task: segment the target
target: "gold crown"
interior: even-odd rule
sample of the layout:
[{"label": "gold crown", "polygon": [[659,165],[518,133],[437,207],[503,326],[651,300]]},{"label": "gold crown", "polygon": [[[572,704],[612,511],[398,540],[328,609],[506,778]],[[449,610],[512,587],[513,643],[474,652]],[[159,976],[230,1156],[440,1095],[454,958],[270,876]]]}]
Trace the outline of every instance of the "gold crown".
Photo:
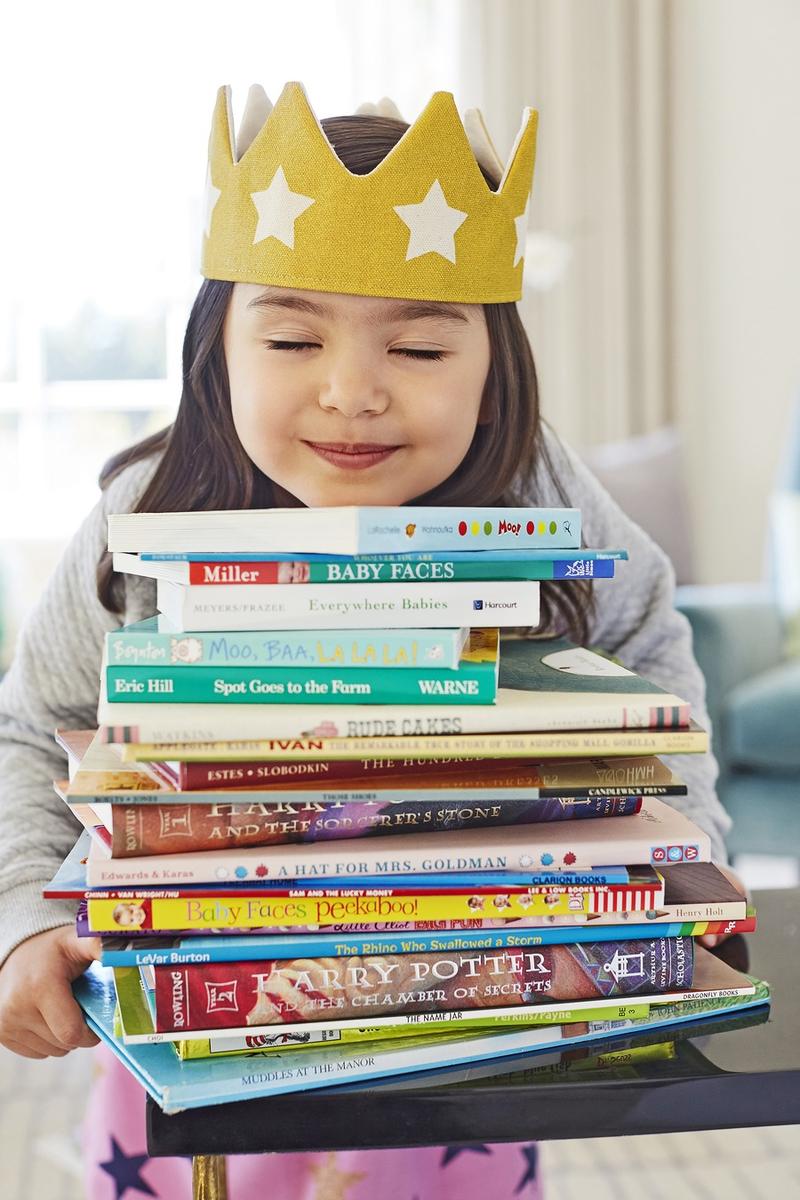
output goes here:
[{"label": "gold crown", "polygon": [[[462,123],[452,93],[436,92],[418,117],[377,167],[366,175],[355,175],[342,163],[328,141],[300,83],[289,82],[273,108],[262,88],[252,87],[237,139],[234,134],[229,86],[218,90],[210,138],[201,273],[207,278],[361,295],[474,303],[510,302],[520,299],[528,207],[535,156],[537,113],[528,107],[504,171],[477,109],[468,111]],[[497,192],[491,190],[481,173],[479,161],[502,174]]]}]

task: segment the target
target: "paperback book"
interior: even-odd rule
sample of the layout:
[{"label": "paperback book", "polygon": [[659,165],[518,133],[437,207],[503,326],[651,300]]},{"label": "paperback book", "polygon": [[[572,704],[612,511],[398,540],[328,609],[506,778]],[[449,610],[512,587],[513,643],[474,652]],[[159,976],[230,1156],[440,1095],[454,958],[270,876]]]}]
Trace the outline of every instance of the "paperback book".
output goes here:
[{"label": "paperback book", "polygon": [[113,552],[234,552],[248,551],[289,553],[300,556],[310,553],[357,555],[408,550],[487,550],[507,548],[578,548],[581,543],[581,512],[575,508],[435,507],[343,507],[112,514],[108,518],[108,549]]}]

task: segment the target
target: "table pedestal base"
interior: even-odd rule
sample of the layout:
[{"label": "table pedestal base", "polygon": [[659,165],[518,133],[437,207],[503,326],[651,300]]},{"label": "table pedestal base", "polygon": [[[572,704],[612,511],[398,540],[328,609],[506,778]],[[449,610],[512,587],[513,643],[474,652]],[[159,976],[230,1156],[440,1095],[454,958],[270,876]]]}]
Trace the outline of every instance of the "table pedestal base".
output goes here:
[{"label": "table pedestal base", "polygon": [[194,1155],[192,1162],[192,1178],[193,1200],[228,1200],[226,1162],[224,1155]]}]

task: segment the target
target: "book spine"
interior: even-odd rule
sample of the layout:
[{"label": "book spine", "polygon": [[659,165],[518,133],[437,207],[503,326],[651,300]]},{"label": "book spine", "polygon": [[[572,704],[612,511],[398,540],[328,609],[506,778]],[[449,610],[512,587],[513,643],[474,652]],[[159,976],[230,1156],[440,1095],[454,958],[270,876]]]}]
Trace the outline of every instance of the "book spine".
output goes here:
[{"label": "book spine", "polygon": [[[608,549],[596,550],[581,548],[517,549],[506,548],[493,550],[414,551],[359,555],[303,554],[303,561],[314,563],[340,563],[369,562],[381,564],[399,562],[439,562],[504,563],[570,561],[624,561],[628,559],[628,551]],[[232,563],[293,562],[299,556],[291,553],[232,553],[216,552],[212,554],[195,552],[143,552],[134,556],[142,562]]]},{"label": "book spine", "polygon": [[368,633],[357,631],[344,635],[338,630],[322,629],[318,631],[198,632],[185,639],[164,633],[122,630],[106,634],[107,657],[109,666],[219,666],[345,668],[366,666],[400,668],[436,667],[456,670],[465,636],[461,629],[445,628],[434,630],[410,628],[405,630],[376,629]]},{"label": "book spine", "polygon": [[457,670],[406,670],[349,668],[343,672],[300,668],[214,667],[195,666],[191,669],[164,667],[108,667],[106,672],[107,694],[110,703],[137,700],[148,703],[309,704],[442,704],[492,704],[497,692],[496,662],[462,662]]},{"label": "book spine", "polygon": [[187,582],[191,585],[268,585],[317,583],[326,584],[470,581],[579,579],[584,578],[612,578],[614,574],[614,560],[535,560],[504,563],[418,560],[402,562],[329,561],[319,562],[306,559],[297,561],[245,562],[190,562]]},{"label": "book spine", "polygon": [[392,736],[339,738],[319,736],[241,739],[223,739],[219,735],[197,736],[200,730],[180,739],[140,736],[149,732],[136,723],[116,723],[103,719],[99,733],[102,741],[120,746],[120,761],[127,762],[162,760],[235,762],[253,759],[294,761],[313,758],[342,761],[369,758],[397,759],[403,755],[433,760],[449,753],[457,756],[478,758],[488,756],[512,760],[529,758],[604,757],[663,754],[704,753],[710,748],[707,731],[698,728],[655,731],[641,729],[555,730],[533,732],[413,735],[401,733]]},{"label": "book spine", "polygon": [[[527,929],[515,924],[507,928],[484,929],[422,930],[392,933],[355,930],[345,934],[334,932],[301,932],[271,936],[253,934],[245,938],[220,935],[214,938],[191,937],[152,945],[153,939],[141,938],[122,947],[106,941],[102,950],[102,964],[109,966],[157,966],[250,961],[267,958],[279,959],[329,957],[337,958],[370,955],[400,955],[412,953],[479,951],[598,941],[596,925],[550,925]],[[621,925],[607,925],[602,928],[602,940],[609,942],[696,935],[693,923],[672,922],[653,929],[649,923],[634,922]],[[699,932],[720,932],[723,927],[710,924]]]},{"label": "book spine", "polygon": [[511,546],[518,548],[578,548],[581,541],[581,520],[579,510],[563,508],[515,508],[511,509],[485,508],[463,510],[431,508],[404,508],[395,511],[365,508],[358,511],[358,555],[396,551],[398,545],[417,550],[500,549]]},{"label": "book spine", "polygon": [[365,964],[352,958],[308,958],[154,968],[155,1027],[157,1032],[260,1026],[323,1019],[359,1019],[374,1011],[383,1015],[447,1011],[655,994],[690,988],[693,970],[693,944],[691,938],[653,938],[626,942],[596,942],[488,952],[418,953],[383,958],[372,955]]},{"label": "book spine", "polygon": [[[256,759],[238,764],[227,765],[215,761],[178,763],[178,787],[186,791],[223,787],[229,789],[261,787],[271,788],[282,784],[299,787],[302,783],[336,781],[336,786],[352,791],[358,789],[365,779],[374,785],[376,779],[391,781],[412,778],[415,789],[431,786],[440,775],[486,772],[490,759],[408,759],[391,762],[379,759],[356,762],[310,760],[306,762],[266,762]],[[517,786],[538,786],[541,778],[529,773]]]},{"label": "book spine", "polygon": [[[669,706],[611,703],[593,707],[590,696],[574,704],[543,706],[501,703],[454,706],[450,704],[360,705],[274,704],[266,715],[261,704],[156,704],[127,701],[109,703],[103,695],[98,710],[100,722],[114,732],[106,740],[166,743],[258,740],[268,727],[274,742],[303,744],[303,740],[356,739],[346,756],[340,753],[346,747],[331,745],[340,751],[339,757],[375,756],[370,745],[381,738],[405,738],[410,731],[422,730],[430,735],[457,735],[465,738],[471,735],[518,732],[527,756],[541,753],[535,741],[523,741],[532,733],[574,733],[573,739],[562,739],[562,744],[592,745],[587,731],[606,727],[623,736],[628,725],[653,728],[687,725],[688,710],[676,710]],[[625,754],[635,742],[622,737],[607,739]],[[649,753],[662,750],[657,738],[650,742],[642,739]],[[404,752],[386,747],[390,758]],[[597,743],[606,754],[604,739]],[[439,746],[436,757],[440,757],[444,748]]]},{"label": "book spine", "polygon": [[[347,1045],[386,1041],[388,1037],[403,1040],[432,1037],[430,1027],[419,1025],[401,1025],[389,1031],[384,1026],[357,1026],[353,1028],[321,1029],[311,1026],[306,1029],[290,1032],[278,1027],[272,1032],[251,1036],[229,1035],[224,1031],[214,1037],[206,1039],[182,1039],[172,1044],[179,1059],[188,1060],[250,1054],[268,1055],[277,1051],[295,1050],[323,1045]],[[527,1005],[519,1015],[479,1018],[467,1022],[457,1019],[443,1021],[436,1026],[436,1037],[444,1039],[445,1035],[462,1036],[468,1032],[511,1030],[517,1027],[552,1023],[552,1016]],[[558,1014],[561,1022],[604,1022],[607,1026],[614,1023],[607,1008],[568,1011]],[[626,1003],[624,1007],[626,1023],[647,1018],[654,1009],[648,1002],[636,1004]]]},{"label": "book spine", "polygon": [[172,628],[181,632],[225,629],[240,630],[281,630],[301,628],[309,630],[332,627],[362,631],[373,627],[404,628],[423,624],[432,628],[456,626],[489,627],[536,627],[539,622],[539,582],[530,581],[381,584],[352,585],[332,593],[331,585],[266,586],[251,585],[247,588],[192,586],[157,580],[157,606]]},{"label": "book spine", "polygon": [[[268,894],[258,897],[190,897],[160,898],[144,895],[137,899],[87,899],[91,929],[125,933],[137,928],[168,932],[218,929],[227,931],[261,929],[280,925],[288,929],[312,925],[323,927],[343,923],[368,927],[384,922],[468,921],[480,914],[492,919],[512,919],[530,916],[567,916],[572,919],[591,912],[600,889],[585,889],[528,895],[511,892],[493,897],[469,892],[360,895],[313,893],[287,898]],[[627,889],[631,911],[644,911],[657,907],[653,888],[641,886]]]},{"label": "book spine", "polygon": [[356,838],[414,832],[441,832],[472,828],[507,826],[571,819],[632,815],[641,809],[641,797],[596,797],[578,805],[570,798],[443,803],[438,800],[416,799],[383,802],[377,794],[373,800],[351,802],[334,799],[297,803],[288,802],[239,804],[224,801],[211,805],[168,803],[153,805],[118,804],[111,806],[111,845],[113,858],[218,850],[233,843],[239,848]]}]

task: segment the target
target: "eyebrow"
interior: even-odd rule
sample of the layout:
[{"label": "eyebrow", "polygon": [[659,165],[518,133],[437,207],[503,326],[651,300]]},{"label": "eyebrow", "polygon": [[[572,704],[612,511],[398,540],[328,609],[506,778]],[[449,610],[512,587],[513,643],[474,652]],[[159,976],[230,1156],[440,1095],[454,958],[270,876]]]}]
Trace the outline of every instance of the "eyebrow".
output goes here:
[{"label": "eyebrow", "polygon": [[[367,325],[376,326],[393,322],[424,319],[460,325],[469,324],[469,317],[461,308],[451,303],[440,303],[432,301],[416,301],[402,300],[387,303],[380,311],[371,313],[366,319]],[[274,308],[301,312],[315,316],[330,319],[336,315],[333,309],[326,304],[282,292],[265,291],[246,304],[248,309],[265,310]]]}]

